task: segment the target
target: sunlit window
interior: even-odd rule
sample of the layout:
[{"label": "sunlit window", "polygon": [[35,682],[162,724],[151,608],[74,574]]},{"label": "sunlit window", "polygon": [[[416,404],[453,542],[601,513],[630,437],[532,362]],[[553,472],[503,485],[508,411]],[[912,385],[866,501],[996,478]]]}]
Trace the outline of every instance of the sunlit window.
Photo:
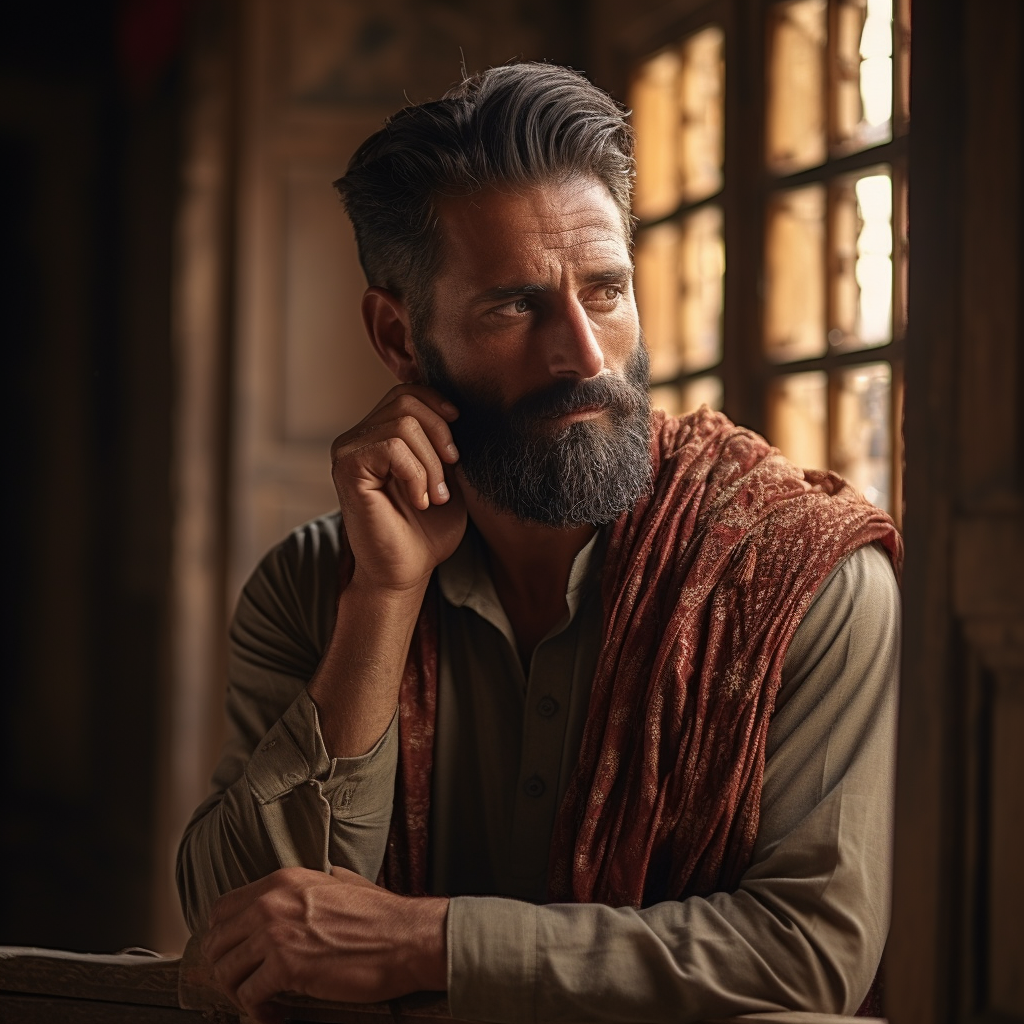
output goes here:
[{"label": "sunlit window", "polygon": [[722,359],[725,258],[723,209],[718,201],[724,186],[724,31],[711,24],[645,59],[634,69],[630,98],[637,135],[637,177],[633,209],[641,222],[636,238],[637,298],[652,363],[652,395],[655,403],[673,412],[706,402],[721,408],[723,387],[716,370]]},{"label": "sunlit window", "polygon": [[[776,0],[736,22],[715,23],[723,7],[709,4],[707,24],[692,22],[676,41],[634,63],[629,98],[638,135],[637,211],[637,298],[652,359],[652,395],[656,403],[676,413],[706,403],[760,429],[799,465],[834,468],[876,503],[900,516],[902,343],[906,322],[909,0]],[[764,66],[734,76],[725,55],[763,52]],[[726,111],[741,127],[730,136]],[[761,146],[759,162],[748,159]]]}]

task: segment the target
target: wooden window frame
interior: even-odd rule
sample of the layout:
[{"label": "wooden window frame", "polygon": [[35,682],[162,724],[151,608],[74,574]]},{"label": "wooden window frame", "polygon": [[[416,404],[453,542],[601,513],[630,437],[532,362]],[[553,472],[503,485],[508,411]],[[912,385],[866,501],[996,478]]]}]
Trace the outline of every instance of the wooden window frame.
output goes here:
[{"label": "wooden window frame", "polygon": [[[891,367],[890,449],[892,464],[889,509],[899,518],[902,499],[902,390],[906,327],[906,206],[909,152],[909,124],[902,112],[907,109],[909,44],[904,18],[909,12],[909,0],[893,0],[893,110],[891,139],[854,152],[833,156],[831,148],[824,161],[815,167],[789,172],[773,172],[766,160],[767,87],[770,11],[780,0],[714,0],[682,15],[635,23],[617,51],[615,66],[619,93],[627,97],[631,72],[641,61],[713,24],[724,31],[725,82],[723,184],[720,191],[697,202],[682,202],[669,215],[637,223],[637,237],[650,227],[667,222],[680,223],[686,215],[712,203],[722,208],[726,265],[724,281],[721,362],[709,368],[652,381],[653,386],[676,385],[708,375],[722,378],[724,410],[732,419],[764,434],[768,426],[767,397],[774,379],[796,372],[825,371],[829,384],[827,440],[831,462],[833,442],[831,427],[840,369],[886,361]],[[763,344],[766,218],[770,200],[777,192],[821,181],[829,193],[826,220],[826,254],[832,253],[832,191],[840,179],[884,164],[890,169],[893,185],[893,266],[892,329],[890,341],[880,345],[837,352],[831,345],[821,357],[784,362],[771,360]],[[828,0],[829,34],[826,55],[826,80],[834,97],[837,0]],[[833,300],[826,294],[826,312]]]}]

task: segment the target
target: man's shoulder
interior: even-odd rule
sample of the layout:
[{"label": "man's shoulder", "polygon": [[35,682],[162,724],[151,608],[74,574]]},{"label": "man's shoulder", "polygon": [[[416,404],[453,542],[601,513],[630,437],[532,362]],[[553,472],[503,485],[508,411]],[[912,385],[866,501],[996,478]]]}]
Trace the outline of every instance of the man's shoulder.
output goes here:
[{"label": "man's shoulder", "polygon": [[339,573],[345,548],[344,533],[340,512],[332,512],[308,521],[295,528],[265,554],[250,576],[244,587],[238,604],[237,617],[250,618],[254,612],[261,617],[274,618],[290,615],[302,618],[317,618],[324,607],[333,607],[337,599]]}]

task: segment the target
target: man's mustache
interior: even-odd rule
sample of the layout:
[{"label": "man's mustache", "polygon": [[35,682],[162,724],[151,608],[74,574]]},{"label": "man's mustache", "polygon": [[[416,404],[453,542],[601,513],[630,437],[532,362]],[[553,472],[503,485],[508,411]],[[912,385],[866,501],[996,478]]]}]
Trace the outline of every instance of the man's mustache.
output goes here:
[{"label": "man's mustache", "polygon": [[646,400],[646,391],[638,389],[624,378],[615,374],[604,374],[593,378],[559,381],[523,396],[515,402],[509,411],[509,417],[514,422],[563,416],[583,409],[596,408],[628,413],[638,409]]}]

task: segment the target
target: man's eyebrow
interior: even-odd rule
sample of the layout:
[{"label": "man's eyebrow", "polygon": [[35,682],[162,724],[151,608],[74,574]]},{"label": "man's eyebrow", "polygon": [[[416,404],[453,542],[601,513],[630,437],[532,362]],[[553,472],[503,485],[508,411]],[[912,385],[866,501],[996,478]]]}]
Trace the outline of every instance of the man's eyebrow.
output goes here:
[{"label": "man's eyebrow", "polygon": [[[551,290],[550,286],[534,282],[494,286],[479,293],[475,298],[479,301],[494,301],[524,295],[542,293]],[[631,280],[633,272],[632,268],[628,263],[623,265],[597,271],[583,276],[584,283],[591,284],[606,282],[615,282]]]},{"label": "man's eyebrow", "polygon": [[517,284],[496,286],[479,293],[476,298],[482,301],[505,299],[515,296],[543,292],[549,290],[547,286],[536,283]]}]

